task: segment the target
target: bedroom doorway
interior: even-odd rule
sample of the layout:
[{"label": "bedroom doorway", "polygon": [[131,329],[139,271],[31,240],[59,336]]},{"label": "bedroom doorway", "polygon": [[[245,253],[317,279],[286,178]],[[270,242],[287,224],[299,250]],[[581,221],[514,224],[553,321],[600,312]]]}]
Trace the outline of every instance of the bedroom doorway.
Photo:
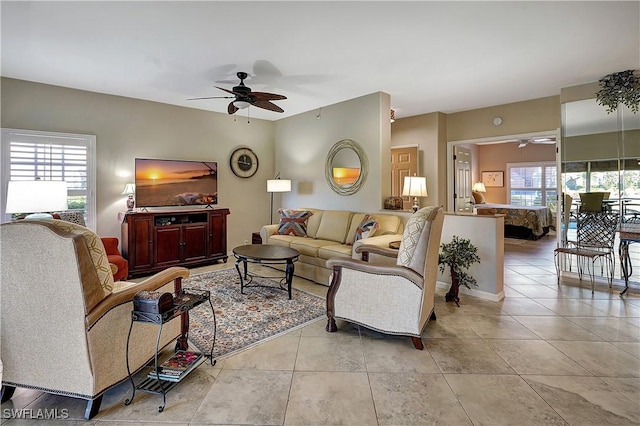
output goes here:
[{"label": "bedroom doorway", "polygon": [[465,212],[469,213],[473,211],[473,205],[471,200],[472,176],[472,153],[470,149],[457,146],[455,147],[454,162],[455,171],[454,176],[454,184],[455,190],[454,194],[455,212]]}]

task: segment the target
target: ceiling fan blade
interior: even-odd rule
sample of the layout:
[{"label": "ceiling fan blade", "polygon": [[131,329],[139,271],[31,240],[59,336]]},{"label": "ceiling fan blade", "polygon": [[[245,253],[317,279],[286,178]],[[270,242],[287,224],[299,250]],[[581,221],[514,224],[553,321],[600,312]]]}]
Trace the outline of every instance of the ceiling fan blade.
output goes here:
[{"label": "ceiling fan blade", "polygon": [[199,100],[214,99],[231,98],[235,98],[235,96],[217,96],[213,97],[206,97],[190,98],[185,100]]},{"label": "ceiling fan blade", "polygon": [[271,93],[261,92],[251,92],[251,96],[255,97],[255,99],[260,101],[279,100],[287,99],[287,97],[285,96]]},{"label": "ceiling fan blade", "polygon": [[228,93],[239,96],[243,96],[244,94],[232,91],[221,87],[215,86],[213,86]]},{"label": "ceiling fan blade", "polygon": [[228,108],[228,114],[232,115],[233,114],[238,111],[239,107],[238,109],[234,104],[234,101],[233,101],[229,103]]},{"label": "ceiling fan blade", "polygon": [[251,105],[261,108],[281,113],[285,111],[283,109],[267,100],[257,100]]}]

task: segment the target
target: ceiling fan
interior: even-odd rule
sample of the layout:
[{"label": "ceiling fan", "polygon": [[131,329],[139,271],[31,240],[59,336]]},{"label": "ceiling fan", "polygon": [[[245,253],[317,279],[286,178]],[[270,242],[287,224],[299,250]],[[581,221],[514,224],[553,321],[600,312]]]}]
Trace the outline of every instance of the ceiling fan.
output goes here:
[{"label": "ceiling fan", "polygon": [[556,143],[555,138],[551,137],[541,137],[541,138],[519,139],[517,142],[519,143],[518,148],[523,148],[529,144],[529,143],[534,144],[554,144]]},{"label": "ceiling fan", "polygon": [[240,80],[240,84],[231,90],[216,86],[215,87],[231,94],[235,96],[225,96],[203,97],[187,99],[188,100],[221,99],[219,98],[235,99],[228,104],[228,113],[233,114],[239,110],[253,106],[272,111],[281,113],[285,111],[277,105],[271,102],[273,100],[280,100],[287,99],[287,96],[263,92],[253,92],[250,87],[245,86],[244,81],[249,75],[244,72],[238,72],[237,76]]}]

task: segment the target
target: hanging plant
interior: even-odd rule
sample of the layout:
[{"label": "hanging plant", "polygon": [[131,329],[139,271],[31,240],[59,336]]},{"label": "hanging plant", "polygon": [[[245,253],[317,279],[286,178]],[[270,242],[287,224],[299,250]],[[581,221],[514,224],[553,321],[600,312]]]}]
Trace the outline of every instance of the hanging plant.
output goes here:
[{"label": "hanging plant", "polygon": [[601,88],[596,94],[597,103],[607,108],[607,113],[611,113],[615,111],[620,103],[631,109],[634,114],[638,112],[640,104],[640,78],[635,70],[629,70],[606,75],[598,81]]}]

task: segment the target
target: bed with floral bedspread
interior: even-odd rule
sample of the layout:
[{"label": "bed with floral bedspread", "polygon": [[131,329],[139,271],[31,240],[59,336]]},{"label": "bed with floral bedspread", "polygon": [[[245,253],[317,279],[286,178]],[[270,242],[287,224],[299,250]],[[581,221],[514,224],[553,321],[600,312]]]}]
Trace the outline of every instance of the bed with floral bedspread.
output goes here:
[{"label": "bed with floral bedspread", "polygon": [[505,214],[505,237],[509,237],[533,239],[537,239],[546,235],[550,228],[554,226],[552,213],[548,207],[544,206],[518,206],[503,204],[483,204],[475,206],[479,215],[484,215]]}]

